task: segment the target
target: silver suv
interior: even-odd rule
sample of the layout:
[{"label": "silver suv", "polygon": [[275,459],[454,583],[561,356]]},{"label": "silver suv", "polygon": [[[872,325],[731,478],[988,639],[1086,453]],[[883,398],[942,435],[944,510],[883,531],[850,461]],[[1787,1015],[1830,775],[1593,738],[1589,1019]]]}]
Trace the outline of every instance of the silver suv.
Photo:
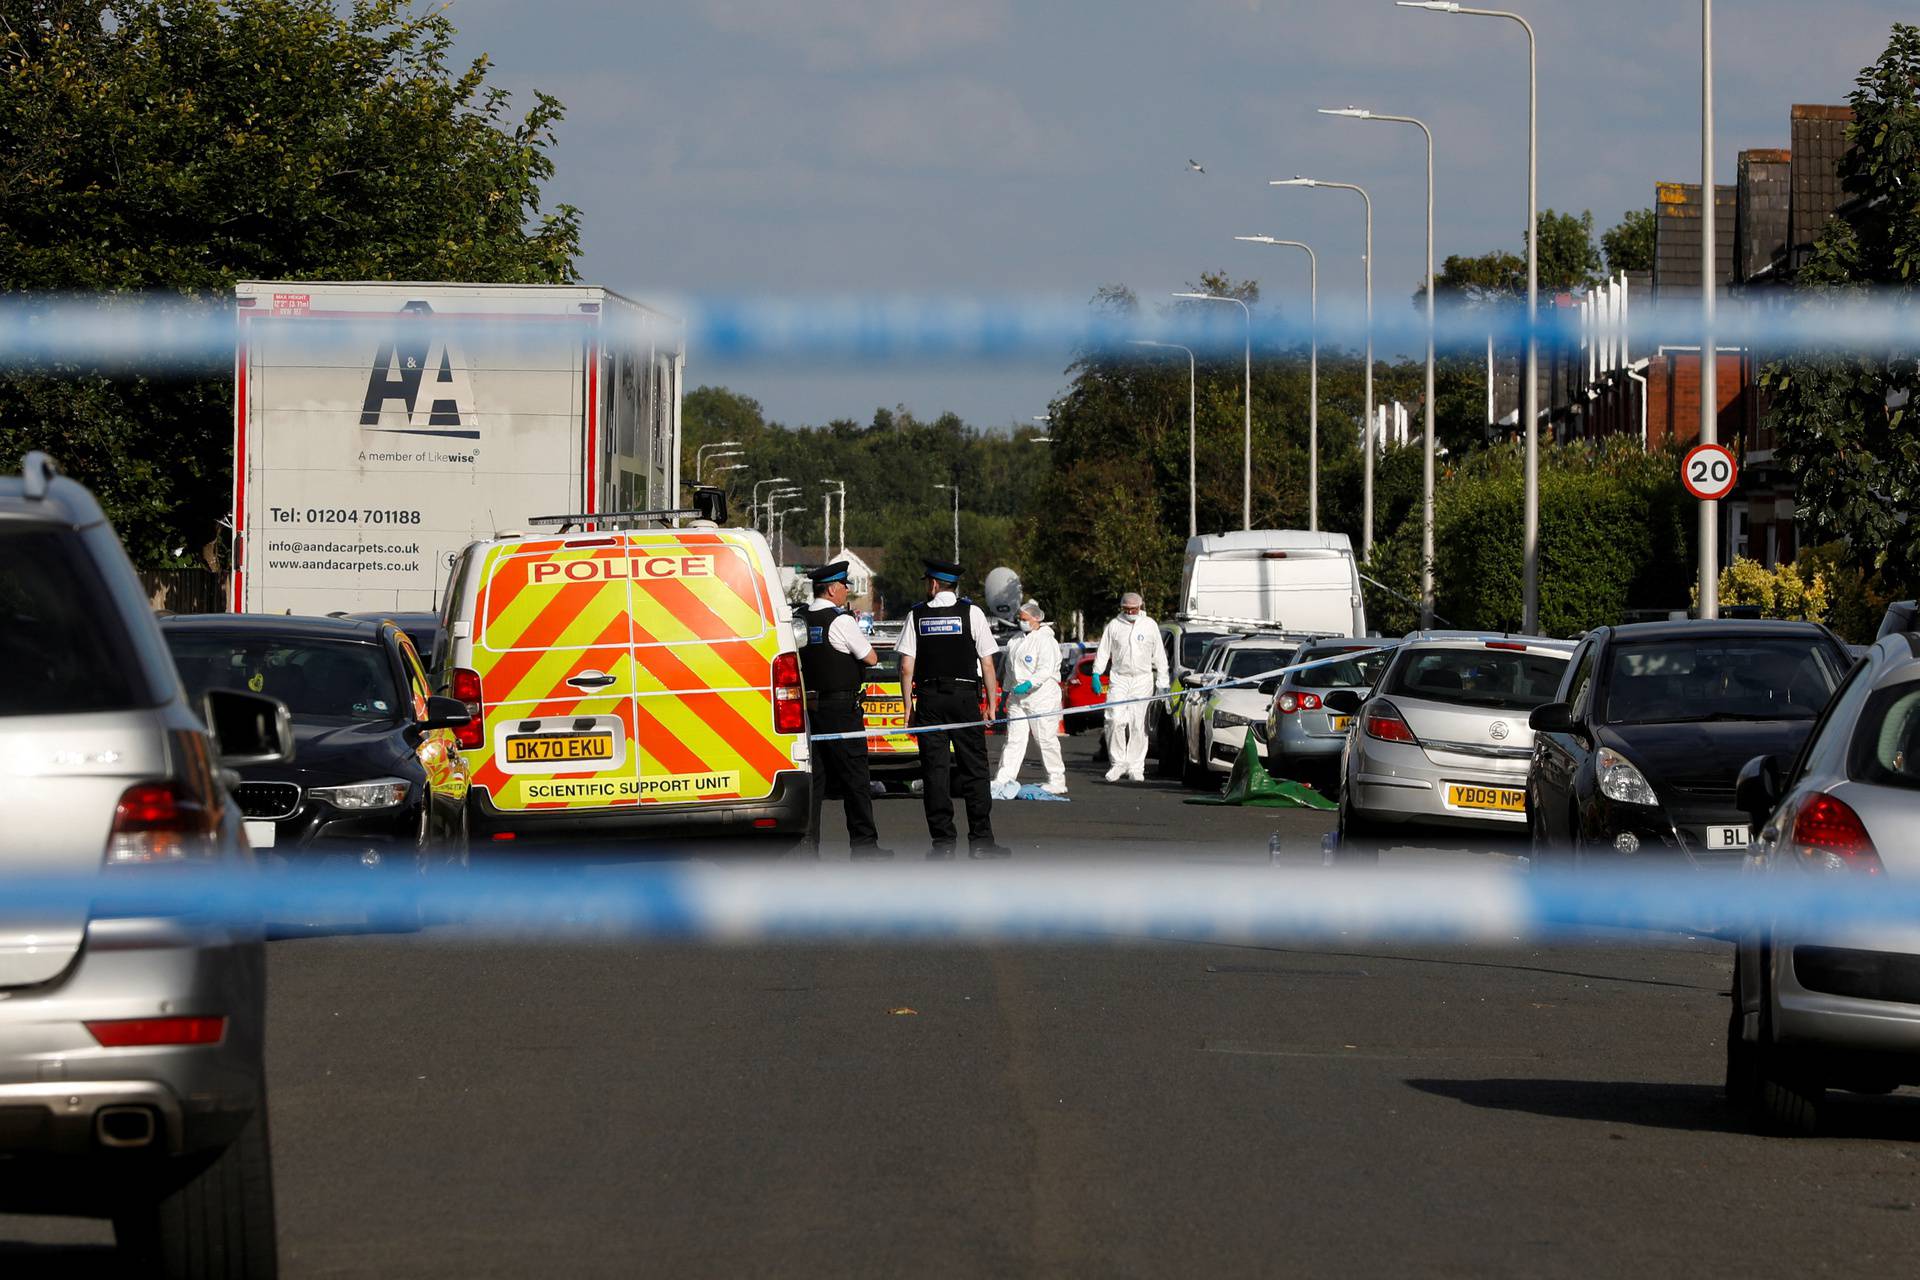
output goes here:
[{"label": "silver suv", "polygon": [[121,1247],[144,1275],[273,1275],[276,1253],[263,1063],[264,957],[258,925],[120,910],[34,889],[70,878],[118,878],[116,889],[204,870],[245,873],[253,862],[222,773],[228,765],[286,755],[291,737],[280,704],[245,693],[209,695],[203,720],[186,698],[136,575],[92,495],[38,453],[27,455],[23,476],[0,478],[0,741],[0,879],[21,892],[0,892],[0,1212],[110,1217]]}]

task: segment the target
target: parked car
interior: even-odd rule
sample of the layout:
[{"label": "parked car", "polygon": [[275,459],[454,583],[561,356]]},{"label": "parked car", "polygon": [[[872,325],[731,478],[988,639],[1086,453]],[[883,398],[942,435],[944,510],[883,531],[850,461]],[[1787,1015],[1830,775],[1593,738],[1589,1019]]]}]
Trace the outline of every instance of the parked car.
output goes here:
[{"label": "parked car", "polygon": [[[896,642],[881,643],[881,637],[877,634],[872,637],[880,665],[866,669],[861,678],[863,721],[865,729],[906,728],[906,708],[900,681],[899,659]],[[921,775],[918,736],[902,732],[867,739],[870,776],[881,781],[908,780]],[[897,628],[891,641],[897,641]]]},{"label": "parked car", "polygon": [[[231,688],[277,696],[290,711],[296,748],[294,760],[242,767],[235,791],[254,848],[273,864],[350,863],[416,877],[436,865],[465,865],[468,855],[466,804],[469,773],[452,731],[470,718],[463,702],[433,695],[410,638],[393,622],[240,614],[166,618],[161,629],[190,695]],[[378,916],[383,927],[417,927],[418,917],[401,896],[398,910]]]},{"label": "parked car", "polygon": [[1196,624],[1180,617],[1160,624],[1166,651],[1172,698],[1150,704],[1146,723],[1151,753],[1158,763],[1158,771],[1162,776],[1179,777],[1184,753],[1180,711],[1186,683],[1202,662],[1207,646],[1226,633],[1220,627],[1207,624]]},{"label": "parked car", "polygon": [[[1728,1098],[1763,1127],[1808,1132],[1818,1129],[1829,1088],[1877,1094],[1920,1081],[1920,925],[1901,924],[1803,934],[1777,928],[1760,928],[1738,938],[1727,1043]],[[1822,882],[1899,883],[1920,876],[1920,637],[1908,630],[1883,636],[1841,684],[1797,755],[1775,753],[1756,757],[1742,769],[1735,800],[1757,832],[1744,867],[1789,888]]]},{"label": "parked car", "polygon": [[1809,622],[1700,620],[1599,628],[1584,637],[1560,690],[1531,715],[1536,735],[1527,784],[1526,814],[1535,857],[1547,862],[1613,860],[1627,855],[1671,857],[1694,865],[1735,865],[1746,855],[1751,826],[1734,798],[1739,769],[1757,754],[1793,759],[1850,663],[1844,646],[1825,628]]},{"label": "parked car", "polygon": [[1063,682],[1063,722],[1070,733],[1078,733],[1086,729],[1097,727],[1103,723],[1103,707],[1106,700],[1104,689],[1096,693],[1093,688],[1092,675],[1096,654],[1090,650],[1071,663],[1070,670]]},{"label": "parked car", "polygon": [[1437,631],[1408,635],[1367,697],[1350,690],[1334,691],[1321,699],[1327,709],[1357,718],[1343,748],[1338,840],[1343,852],[1365,858],[1378,850],[1372,843],[1398,827],[1426,825],[1515,832],[1525,824],[1526,773],[1533,747],[1527,714],[1555,696],[1574,645],[1568,641],[1490,633]]},{"label": "parked car", "polygon": [[1364,698],[1370,692],[1402,640],[1378,638],[1362,640],[1343,638],[1314,640],[1294,652],[1293,664],[1339,659],[1322,666],[1289,672],[1277,686],[1264,727],[1267,768],[1277,778],[1326,783],[1337,794],[1340,756],[1354,717],[1326,707],[1324,699],[1336,690],[1346,690]]},{"label": "parked car", "polygon": [[[1205,787],[1213,781],[1213,775],[1230,772],[1243,749],[1249,728],[1265,725],[1269,705],[1282,677],[1268,674],[1289,664],[1300,642],[1273,635],[1255,634],[1216,641],[1209,647],[1203,668],[1195,673],[1182,704],[1183,756],[1182,779],[1190,787]],[[1256,733],[1255,747],[1264,760],[1265,746]],[[1259,684],[1240,683],[1267,675]]]},{"label": "parked car", "polygon": [[376,621],[390,621],[403,630],[411,641],[429,679],[437,688],[439,668],[443,666],[445,630],[440,614],[430,612],[406,612],[390,613],[368,612],[345,615],[356,619]]},{"label": "parked car", "polygon": [[[264,1064],[264,958],[259,927],[240,920],[90,912],[85,900],[0,919],[0,1212],[110,1217],[130,1274],[267,1276],[277,1264]],[[292,748],[283,711],[264,696],[222,691],[189,703],[134,570],[92,495],[38,453],[27,455],[23,477],[0,479],[0,752],[0,872],[113,877],[123,887],[142,877],[175,878],[194,865],[243,876],[254,869],[237,808],[220,782],[220,768],[282,758]]]}]

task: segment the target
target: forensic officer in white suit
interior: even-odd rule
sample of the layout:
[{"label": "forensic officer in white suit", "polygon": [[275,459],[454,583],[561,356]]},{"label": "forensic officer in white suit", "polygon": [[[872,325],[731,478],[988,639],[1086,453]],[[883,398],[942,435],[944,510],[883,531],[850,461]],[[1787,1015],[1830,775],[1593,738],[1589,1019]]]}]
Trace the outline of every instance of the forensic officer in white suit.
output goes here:
[{"label": "forensic officer in white suit", "polygon": [[1137,700],[1168,691],[1171,679],[1158,623],[1144,614],[1143,598],[1134,591],[1122,596],[1120,613],[1104,628],[1092,672],[1096,694],[1103,691],[1112,704],[1106,714],[1107,743],[1111,765],[1105,780],[1143,781],[1148,742],[1145,726],[1147,702]]}]

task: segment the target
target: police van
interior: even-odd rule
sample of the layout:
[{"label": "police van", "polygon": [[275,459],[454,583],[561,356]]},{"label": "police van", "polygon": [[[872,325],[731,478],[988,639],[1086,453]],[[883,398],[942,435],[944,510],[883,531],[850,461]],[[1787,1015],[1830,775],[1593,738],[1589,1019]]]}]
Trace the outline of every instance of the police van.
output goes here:
[{"label": "police van", "polygon": [[501,535],[468,545],[455,561],[443,611],[445,655],[439,666],[444,692],[467,703],[473,719],[457,732],[471,770],[470,819],[474,841],[536,840],[549,843],[596,837],[676,838],[686,836],[797,838],[806,832],[812,783],[798,649],[785,604],[776,597],[777,568],[765,537],[755,530],[712,526],[606,529],[603,515],[572,518],[601,528]]}]

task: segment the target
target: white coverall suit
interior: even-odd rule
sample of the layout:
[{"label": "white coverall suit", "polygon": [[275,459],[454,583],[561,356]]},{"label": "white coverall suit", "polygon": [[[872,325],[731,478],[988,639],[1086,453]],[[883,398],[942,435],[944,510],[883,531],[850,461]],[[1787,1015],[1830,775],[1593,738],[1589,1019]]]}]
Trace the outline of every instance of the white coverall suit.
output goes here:
[{"label": "white coverall suit", "polygon": [[[1104,628],[1092,672],[1105,679],[1107,700],[1114,703],[1143,698],[1169,685],[1167,661],[1158,624],[1143,612],[1129,621],[1125,613],[1116,617]],[[1143,777],[1148,744],[1145,726],[1147,703],[1143,701],[1111,708],[1106,713],[1107,741],[1111,763],[1109,780],[1125,774],[1136,779]]]},{"label": "white coverall suit", "polygon": [[1029,735],[1035,738],[1049,791],[1064,792],[1067,787],[1058,733],[1062,700],[1059,676],[1063,654],[1050,625],[1044,622],[1008,643],[1006,654],[1007,663],[1004,684],[1010,691],[1025,683],[1033,687],[1025,694],[1008,693],[1007,711],[1008,716],[1041,715],[1041,720],[1014,720],[1007,725],[1005,742],[994,784],[998,785],[1014,783],[1024,762]]}]

